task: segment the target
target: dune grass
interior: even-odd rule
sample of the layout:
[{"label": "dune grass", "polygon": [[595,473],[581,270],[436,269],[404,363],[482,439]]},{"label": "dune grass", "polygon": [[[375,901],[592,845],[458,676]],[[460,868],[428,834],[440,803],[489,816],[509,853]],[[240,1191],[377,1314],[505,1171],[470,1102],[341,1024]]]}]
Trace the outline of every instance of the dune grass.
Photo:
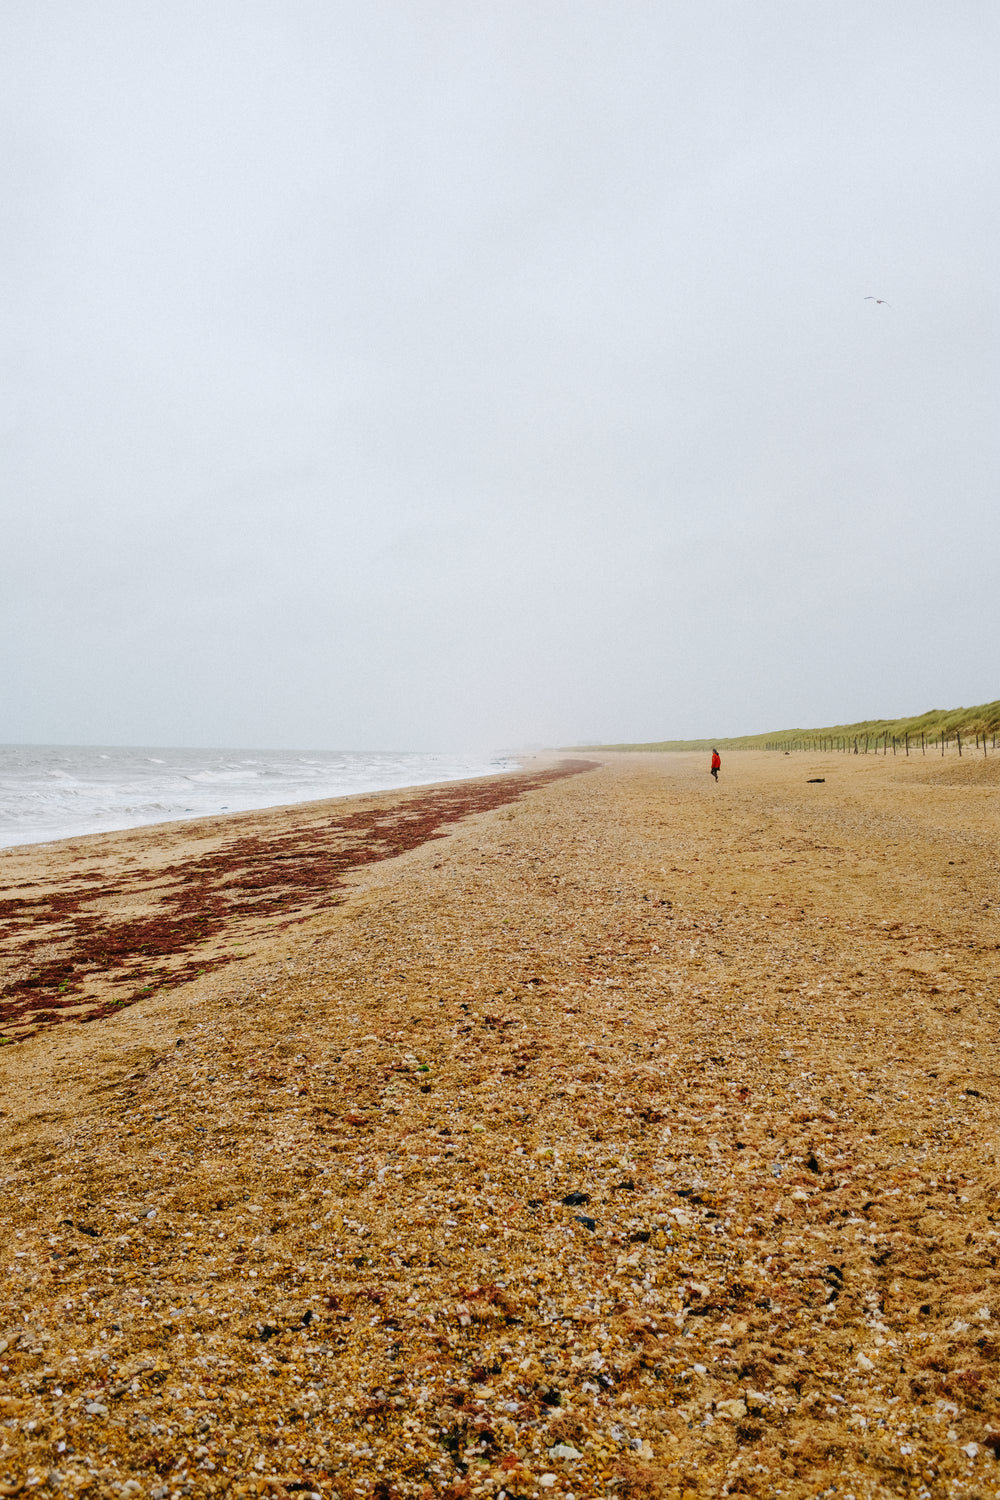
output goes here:
[{"label": "dune grass", "polygon": [[962,741],[974,744],[984,736],[993,748],[1000,734],[1000,699],[988,704],[944,710],[935,709],[907,718],[875,720],[816,728],[792,728],[745,736],[594,746],[589,748],[641,751],[645,750],[676,751],[719,749],[853,749],[856,740],[860,749],[877,744],[919,744],[922,736],[927,743],[957,743],[960,734]]}]

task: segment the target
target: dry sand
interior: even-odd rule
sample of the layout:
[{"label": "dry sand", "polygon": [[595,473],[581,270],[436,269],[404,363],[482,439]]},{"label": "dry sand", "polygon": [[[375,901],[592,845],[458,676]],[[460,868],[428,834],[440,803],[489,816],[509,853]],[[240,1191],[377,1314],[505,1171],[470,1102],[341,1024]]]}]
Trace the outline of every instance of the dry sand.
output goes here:
[{"label": "dry sand", "polygon": [[3,1149],[0,1155],[0,1494],[133,1495],[512,1496],[902,1495],[1000,1495],[997,1095],[999,759],[727,755],[717,788],[701,755],[601,755],[596,770],[489,781],[84,840],[1,855],[9,926],[2,1025],[18,1041],[1,1051]]}]

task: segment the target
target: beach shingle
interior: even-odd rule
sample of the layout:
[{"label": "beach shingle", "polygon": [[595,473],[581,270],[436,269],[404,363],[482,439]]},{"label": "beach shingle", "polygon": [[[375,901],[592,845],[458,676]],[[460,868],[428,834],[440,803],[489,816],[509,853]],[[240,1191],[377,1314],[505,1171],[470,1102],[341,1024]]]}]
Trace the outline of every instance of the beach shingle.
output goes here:
[{"label": "beach shingle", "polygon": [[[989,1001],[997,951],[977,894],[992,879],[990,831],[961,800],[885,767],[828,767],[821,821],[782,763],[747,755],[740,788],[707,800],[686,757],[611,757],[601,771],[537,785],[514,803],[474,813],[442,839],[353,874],[342,904],[256,938],[242,959],[87,1027],[59,1026],[1,1054],[6,1121],[0,1310],[0,1480],[63,1494],[318,1494],[348,1496],[819,1494],[833,1484],[859,1495],[979,1493],[996,1458],[997,1190]],[[962,886],[946,873],[950,836],[966,861]]]}]

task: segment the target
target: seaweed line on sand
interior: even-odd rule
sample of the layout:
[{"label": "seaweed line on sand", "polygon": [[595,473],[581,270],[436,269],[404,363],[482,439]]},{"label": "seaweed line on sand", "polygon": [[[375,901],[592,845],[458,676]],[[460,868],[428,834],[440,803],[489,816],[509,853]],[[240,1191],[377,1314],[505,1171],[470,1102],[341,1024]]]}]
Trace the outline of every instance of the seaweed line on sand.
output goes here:
[{"label": "seaweed line on sand", "polygon": [[[448,826],[469,816],[499,807],[560,778],[591,769],[595,762],[568,759],[549,769],[447,786],[406,799],[390,807],[375,806],[300,827],[279,837],[237,836],[219,848],[156,872],[157,905],[138,916],[111,920],[103,909],[110,899],[128,897],[132,889],[148,897],[152,872],[139,866],[112,885],[99,879],[81,887],[78,880],[37,896],[14,895],[0,901],[0,938],[6,939],[8,964],[15,973],[0,990],[0,1024],[5,1040],[22,1040],[43,1028],[67,1020],[94,1021],[111,1015],[165,985],[175,986],[232,962],[232,952],[195,952],[230,932],[234,925],[276,918],[282,928],[305,920],[319,910],[340,904],[345,873],[395,856],[443,835]],[[86,992],[97,981],[100,995]]]}]

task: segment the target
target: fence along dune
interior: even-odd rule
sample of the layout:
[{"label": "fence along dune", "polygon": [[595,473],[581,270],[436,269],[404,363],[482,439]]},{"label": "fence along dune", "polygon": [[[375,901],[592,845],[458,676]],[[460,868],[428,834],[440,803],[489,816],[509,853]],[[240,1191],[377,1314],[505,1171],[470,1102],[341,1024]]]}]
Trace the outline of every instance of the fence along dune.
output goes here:
[{"label": "fence along dune", "polygon": [[723,749],[839,751],[847,753],[896,753],[928,752],[967,754],[970,750],[981,755],[995,752],[1000,731],[1000,699],[983,705],[950,709],[935,709],[909,717],[873,720],[815,728],[790,728],[754,735],[609,745],[591,748],[644,751],[687,751]]}]

